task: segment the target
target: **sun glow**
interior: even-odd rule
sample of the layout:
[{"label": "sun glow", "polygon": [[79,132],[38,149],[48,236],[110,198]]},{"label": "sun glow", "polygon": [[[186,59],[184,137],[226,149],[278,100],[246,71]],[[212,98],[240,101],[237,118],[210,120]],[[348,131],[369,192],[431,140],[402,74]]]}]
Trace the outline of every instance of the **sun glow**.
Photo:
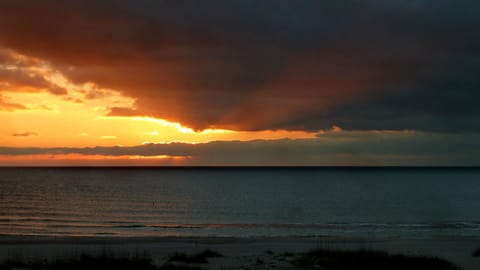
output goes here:
[{"label": "sun glow", "polygon": [[29,165],[27,166],[58,165],[70,165],[101,166],[124,165],[137,165],[141,166],[150,165],[182,165],[187,160],[192,157],[186,156],[178,156],[160,155],[152,156],[130,155],[121,155],[117,156],[103,155],[62,154],[49,154],[23,155],[13,156],[0,154],[0,163],[3,166],[16,166],[20,165],[22,166]]},{"label": "sun glow", "polygon": [[[136,121],[141,121],[158,124],[159,125],[165,127],[172,127],[178,130],[179,132],[187,134],[220,134],[231,133],[235,133],[237,132],[231,130],[217,129],[207,129],[200,131],[197,132],[190,128],[182,126],[180,123],[170,122],[166,120],[149,117],[132,117],[112,116],[104,117],[104,118],[111,119],[116,118],[120,119],[124,119]],[[158,135],[160,133],[156,132],[151,132],[150,134]]]},{"label": "sun glow", "polygon": [[[104,88],[92,82],[79,83],[72,81],[46,61],[7,50],[0,50],[0,55],[8,60],[0,63],[0,146],[15,147],[85,147],[108,146],[134,146],[149,143],[156,144],[160,143],[167,144],[177,142],[192,144],[206,143],[213,141],[243,141],[259,139],[306,138],[315,138],[315,133],[300,131],[241,131],[221,129],[208,129],[197,131],[180,123],[152,117],[112,116],[108,115],[113,107],[136,109],[135,99],[114,89]],[[4,155],[0,154],[0,161],[2,165],[53,164],[115,165],[128,164],[180,164],[190,157],[181,156],[118,156],[63,154],[22,155],[16,156]]]}]

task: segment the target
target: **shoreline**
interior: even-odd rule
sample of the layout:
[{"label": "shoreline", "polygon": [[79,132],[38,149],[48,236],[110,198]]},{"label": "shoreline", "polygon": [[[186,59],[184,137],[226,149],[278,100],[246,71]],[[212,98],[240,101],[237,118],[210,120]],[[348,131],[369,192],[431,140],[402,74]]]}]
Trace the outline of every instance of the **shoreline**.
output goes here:
[{"label": "shoreline", "polygon": [[379,238],[364,238],[334,237],[250,237],[246,238],[234,237],[40,237],[18,236],[0,236],[0,262],[12,257],[29,258],[45,258],[49,259],[69,256],[81,252],[96,253],[107,250],[122,254],[132,254],[144,252],[151,254],[154,261],[158,264],[162,264],[169,255],[175,252],[182,252],[190,254],[208,249],[217,251],[225,255],[229,259],[213,260],[219,264],[208,265],[208,269],[221,269],[223,263],[234,269],[244,261],[254,261],[257,257],[264,261],[269,258],[266,253],[271,252],[275,254],[290,253],[302,253],[317,248],[323,248],[341,250],[355,250],[362,249],[384,251],[394,254],[402,254],[416,256],[423,256],[444,258],[467,270],[473,270],[480,269],[480,258],[472,257],[472,253],[475,249],[480,247],[480,237],[470,237],[458,236],[441,237]]}]

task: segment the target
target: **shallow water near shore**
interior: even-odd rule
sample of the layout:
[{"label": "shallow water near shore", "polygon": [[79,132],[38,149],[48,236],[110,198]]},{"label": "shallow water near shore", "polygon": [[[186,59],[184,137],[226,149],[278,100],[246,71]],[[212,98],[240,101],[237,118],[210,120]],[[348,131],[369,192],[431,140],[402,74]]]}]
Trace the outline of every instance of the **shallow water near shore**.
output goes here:
[{"label": "shallow water near shore", "polygon": [[308,236],[387,237],[420,237],[453,236],[480,237],[480,169],[421,168],[243,168],[0,168],[0,235],[23,236],[66,236],[153,237],[176,236],[194,237],[209,236],[257,237],[272,236]]}]

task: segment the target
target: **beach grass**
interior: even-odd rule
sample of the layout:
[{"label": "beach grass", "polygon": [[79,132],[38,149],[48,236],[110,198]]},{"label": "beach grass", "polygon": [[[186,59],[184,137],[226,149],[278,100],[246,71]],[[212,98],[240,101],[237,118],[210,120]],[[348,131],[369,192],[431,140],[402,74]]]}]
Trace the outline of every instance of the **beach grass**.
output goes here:
[{"label": "beach grass", "polygon": [[[460,269],[447,260],[431,257],[412,256],[392,254],[380,251],[362,250],[348,250],[316,249],[303,253],[285,253],[280,259],[273,261],[269,259],[276,256],[258,257],[254,260],[231,260],[221,261],[222,269],[271,269],[281,265],[285,269],[313,269],[346,270],[364,269],[369,270],[421,270],[455,270]],[[156,264],[149,253],[119,254],[110,251],[94,255],[85,253],[81,253],[72,257],[51,260],[41,259],[32,260],[10,259],[0,264],[0,270],[12,270],[16,269],[29,270],[105,270],[109,269],[122,270],[195,270],[209,269],[210,265],[206,265],[209,258],[224,257],[218,252],[209,249],[190,255],[183,253],[174,253],[167,258],[162,265]]]},{"label": "beach grass", "polygon": [[152,258],[147,252],[140,255],[136,254],[134,256],[126,255],[119,255],[109,251],[108,253],[102,252],[101,254],[97,255],[82,253],[78,256],[50,261],[43,259],[38,259],[26,261],[18,259],[10,259],[0,264],[0,270],[11,270],[15,269],[34,270],[107,270],[111,269],[118,270],[201,270],[202,268],[194,266],[173,264],[168,262],[163,265],[159,266],[154,265]]},{"label": "beach grass", "polygon": [[119,256],[111,254],[89,255],[91,254],[83,253],[76,257],[59,259],[51,261],[43,259],[38,259],[29,261],[13,260],[8,260],[0,264],[0,270],[20,269],[39,270],[45,269],[54,270],[65,270],[63,269],[80,270],[86,269],[93,270],[101,270],[105,269],[126,270],[130,269],[147,270],[154,270],[156,268],[152,261],[151,257],[147,256]]},{"label": "beach grass", "polygon": [[[160,267],[156,269],[161,270],[202,270],[202,268],[197,266],[181,265],[177,265],[169,263],[163,265]],[[132,270],[134,270],[133,268]]]},{"label": "beach grass", "polygon": [[193,254],[194,255],[188,255],[184,253],[178,253],[178,252],[171,255],[168,260],[170,262],[174,262],[193,263],[204,264],[208,263],[208,259],[210,258],[219,257],[223,257],[223,255],[218,252],[208,249],[201,252]]},{"label": "beach grass", "polygon": [[412,256],[393,254],[381,251],[365,250],[342,250],[317,249],[301,254],[291,262],[296,266],[303,269],[318,269],[341,270],[363,269],[370,270],[382,270],[386,269],[393,270],[458,270],[459,268],[450,262],[440,258],[432,257]]}]

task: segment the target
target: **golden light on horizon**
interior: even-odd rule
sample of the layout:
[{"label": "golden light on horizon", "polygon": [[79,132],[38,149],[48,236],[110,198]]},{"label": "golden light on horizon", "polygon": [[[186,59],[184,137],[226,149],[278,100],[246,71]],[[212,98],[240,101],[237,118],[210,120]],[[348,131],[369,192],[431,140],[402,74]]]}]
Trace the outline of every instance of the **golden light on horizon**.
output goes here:
[{"label": "golden light on horizon", "polygon": [[55,154],[35,154],[11,156],[11,155],[0,155],[0,164],[3,166],[25,166],[62,165],[82,166],[80,165],[91,166],[97,166],[136,165],[140,166],[151,165],[182,165],[187,160],[192,157],[186,156],[178,156],[160,155],[152,156],[130,155],[119,155],[117,156],[93,154],[95,155],[75,154]]},{"label": "golden light on horizon", "polygon": [[0,87],[0,102],[15,104],[12,108],[0,110],[0,146],[17,147],[84,147],[107,146],[133,146],[148,143],[163,143],[180,142],[193,144],[224,140],[229,141],[236,140],[243,141],[259,139],[278,139],[287,138],[294,139],[315,137],[314,133],[302,131],[287,131],[283,130],[273,131],[240,131],[221,129],[208,129],[197,131],[180,123],[152,117],[124,116],[107,116],[112,107],[118,107],[135,109],[135,99],[113,89],[106,89],[90,82],[80,84],[72,82],[58,70],[56,70],[45,61],[17,53],[9,50],[8,55],[12,59],[11,63],[4,64],[0,63],[0,70],[14,71],[20,75],[22,80],[32,80],[38,85],[34,87],[28,85],[4,83]]},{"label": "golden light on horizon", "polygon": [[[208,129],[201,131],[195,131],[178,123],[170,122],[166,120],[149,117],[135,117],[105,116],[108,110],[107,106],[99,106],[100,100],[88,101],[81,103],[74,103],[66,100],[62,97],[43,92],[38,93],[9,93],[9,100],[22,104],[31,109],[8,112],[4,111],[0,112],[0,121],[4,124],[0,127],[1,133],[2,145],[7,146],[70,147],[121,145],[127,146],[138,145],[146,141],[154,143],[177,142],[198,143],[219,140],[241,140],[264,139],[297,138],[306,138],[313,137],[315,135],[307,132],[283,131],[261,131],[255,132],[218,129]],[[34,132],[38,136],[12,136],[17,133]],[[108,100],[103,101],[108,104]]]}]

